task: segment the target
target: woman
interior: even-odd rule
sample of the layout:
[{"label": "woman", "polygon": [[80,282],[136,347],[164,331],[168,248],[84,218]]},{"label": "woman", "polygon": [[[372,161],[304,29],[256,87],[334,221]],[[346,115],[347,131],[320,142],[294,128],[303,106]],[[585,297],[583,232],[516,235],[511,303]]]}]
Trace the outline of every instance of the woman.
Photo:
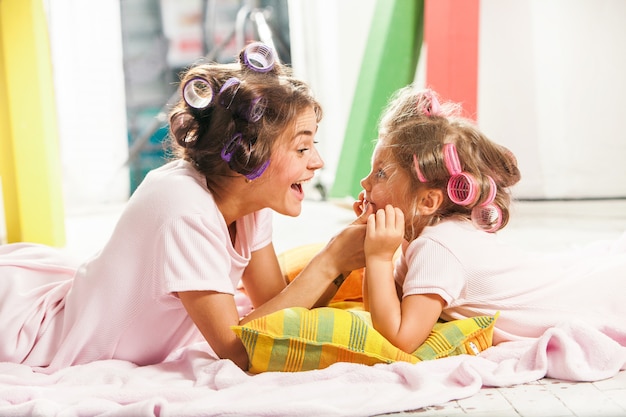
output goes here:
[{"label": "woman", "polygon": [[[309,308],[329,301],[348,271],[363,266],[364,215],[333,238],[290,285],[286,286],[272,244],[272,211],[291,216],[299,216],[304,195],[302,186],[324,164],[315,147],[314,137],[323,112],[306,85],[290,76],[288,69],[274,60],[274,52],[264,44],[254,43],[241,50],[238,64],[202,64],[188,70],[181,80],[181,100],[170,112],[170,131],[176,159],[149,173],[130,199],[106,246],[95,256],[76,268],[71,262],[60,262],[59,253],[50,248],[29,244],[8,245],[0,250],[0,296],[4,300],[0,312],[0,360],[28,364],[46,373],[67,366],[103,359],[122,359],[142,365],[160,362],[177,349],[204,338],[219,357],[231,360],[244,370],[249,366],[245,350],[230,327],[287,307],[300,306]],[[241,283],[254,308],[241,319],[235,296]]]}]

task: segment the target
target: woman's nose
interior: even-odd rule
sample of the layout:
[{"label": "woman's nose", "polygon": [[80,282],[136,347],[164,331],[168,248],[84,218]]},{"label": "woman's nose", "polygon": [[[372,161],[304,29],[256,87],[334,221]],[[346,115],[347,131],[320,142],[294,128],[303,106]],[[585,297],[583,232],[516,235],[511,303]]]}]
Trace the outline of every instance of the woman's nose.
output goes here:
[{"label": "woman's nose", "polygon": [[314,148],[314,151],[309,162],[309,169],[311,169],[315,170],[320,169],[324,166],[324,162],[316,148]]}]

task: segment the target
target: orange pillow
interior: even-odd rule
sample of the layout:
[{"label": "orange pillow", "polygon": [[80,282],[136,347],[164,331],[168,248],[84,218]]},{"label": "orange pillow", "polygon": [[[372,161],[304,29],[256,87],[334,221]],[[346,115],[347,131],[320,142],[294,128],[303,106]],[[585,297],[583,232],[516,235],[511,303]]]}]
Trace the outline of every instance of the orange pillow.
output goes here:
[{"label": "orange pillow", "polygon": [[[325,246],[325,243],[313,243],[290,249],[278,255],[278,259],[286,281],[290,282],[301,272],[311,259],[314,256]],[[330,302],[353,301],[362,301],[362,291],[363,267],[350,273],[333,298]]]}]

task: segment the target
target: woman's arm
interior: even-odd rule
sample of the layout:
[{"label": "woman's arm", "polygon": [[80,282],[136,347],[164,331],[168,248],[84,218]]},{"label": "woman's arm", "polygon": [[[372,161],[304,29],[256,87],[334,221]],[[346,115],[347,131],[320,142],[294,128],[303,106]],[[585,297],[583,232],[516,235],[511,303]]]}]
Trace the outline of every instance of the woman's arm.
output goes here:
[{"label": "woman's arm", "polygon": [[319,252],[290,284],[286,287],[274,249],[271,244],[253,253],[249,264],[242,279],[247,293],[256,309],[240,320],[233,295],[208,291],[197,291],[179,292],[179,297],[189,315],[214,351],[221,358],[230,359],[245,371],[248,366],[248,359],[243,345],[231,328],[232,325],[242,324],[285,308],[298,306],[310,308],[321,300],[332,298],[338,288],[334,282],[339,275],[347,276],[347,272],[364,266],[363,243],[365,232],[365,220],[368,215],[364,214],[340,232]]},{"label": "woman's arm", "polygon": [[252,253],[250,261],[243,274],[242,281],[246,293],[250,299],[254,307],[257,308],[269,301],[278,294],[286,287],[287,283],[282,272],[272,242],[266,246]]},{"label": "woman's arm", "polygon": [[281,309],[298,306],[308,308],[327,303],[335,294],[341,283],[340,275],[347,277],[350,271],[364,267],[365,259],[363,251],[363,242],[365,235],[365,223],[369,213],[365,212],[351,224],[345,228],[331,239],[327,245],[316,255],[310,261],[295,279],[278,294],[254,310],[241,321],[245,323],[262,316],[270,314]]},{"label": "woman's arm", "polygon": [[211,291],[188,291],[178,293],[180,300],[194,323],[218,357],[231,360],[243,370],[248,370],[248,359],[246,351],[242,343],[230,327],[239,323],[239,316],[233,295]]}]

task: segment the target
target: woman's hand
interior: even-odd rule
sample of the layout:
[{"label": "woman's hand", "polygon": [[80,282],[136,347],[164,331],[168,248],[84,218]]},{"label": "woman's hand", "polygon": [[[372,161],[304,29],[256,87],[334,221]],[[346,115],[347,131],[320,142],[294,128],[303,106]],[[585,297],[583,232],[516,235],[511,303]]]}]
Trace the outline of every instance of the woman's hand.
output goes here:
[{"label": "woman's hand", "polygon": [[363,250],[363,244],[365,237],[367,220],[369,216],[373,214],[373,208],[368,205],[358,212],[355,210],[358,216],[352,223],[347,226],[331,239],[327,246],[321,252],[327,252],[328,262],[335,266],[338,273],[350,274],[348,272],[365,267],[365,258]]}]

